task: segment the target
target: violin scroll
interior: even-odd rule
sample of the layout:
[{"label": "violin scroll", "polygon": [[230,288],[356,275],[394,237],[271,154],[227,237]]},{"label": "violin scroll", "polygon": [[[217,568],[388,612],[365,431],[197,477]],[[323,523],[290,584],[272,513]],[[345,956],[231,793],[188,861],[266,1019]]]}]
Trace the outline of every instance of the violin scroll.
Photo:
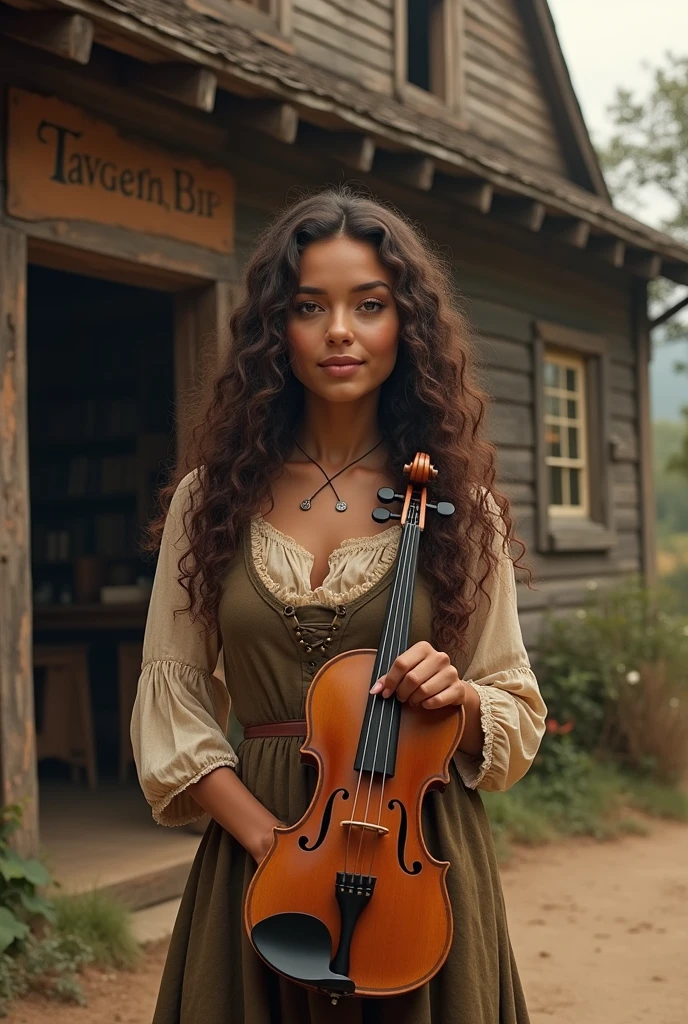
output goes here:
[{"label": "violin scroll", "polygon": [[425,512],[428,508],[444,518],[455,514],[455,507],[451,502],[443,501],[433,503],[427,502],[427,483],[437,478],[438,472],[431,463],[428,454],[418,452],[412,463],[404,465],[404,474],[410,478],[406,494],[400,494],[390,487],[380,488],[377,493],[378,499],[387,505],[395,501],[403,502],[402,513],[395,513],[383,507],[376,507],[372,513],[373,520],[380,524],[396,519],[405,524],[411,502],[416,502],[419,506],[419,526],[424,529]]}]

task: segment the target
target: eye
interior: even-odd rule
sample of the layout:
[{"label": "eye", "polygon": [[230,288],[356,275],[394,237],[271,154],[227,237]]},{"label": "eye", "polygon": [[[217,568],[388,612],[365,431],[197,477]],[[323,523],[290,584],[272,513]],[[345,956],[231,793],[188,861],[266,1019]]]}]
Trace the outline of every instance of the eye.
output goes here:
[{"label": "eye", "polygon": [[296,311],[307,315],[317,312],[321,307],[316,302],[307,300],[296,304]]},{"label": "eye", "polygon": [[381,300],[374,298],[368,298],[358,307],[366,313],[374,313],[378,312],[384,308],[384,304]]}]

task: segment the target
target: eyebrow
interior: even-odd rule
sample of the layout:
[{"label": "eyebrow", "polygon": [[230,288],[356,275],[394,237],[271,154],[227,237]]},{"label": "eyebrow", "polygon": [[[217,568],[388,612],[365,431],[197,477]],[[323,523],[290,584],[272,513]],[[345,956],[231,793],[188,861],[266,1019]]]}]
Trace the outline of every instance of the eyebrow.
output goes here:
[{"label": "eyebrow", "polygon": [[[391,291],[389,285],[385,282],[381,280],[376,280],[355,286],[351,290],[356,293],[371,290],[377,287],[383,287]],[[297,294],[305,294],[320,295],[325,294],[325,289],[305,285],[297,287]]]}]

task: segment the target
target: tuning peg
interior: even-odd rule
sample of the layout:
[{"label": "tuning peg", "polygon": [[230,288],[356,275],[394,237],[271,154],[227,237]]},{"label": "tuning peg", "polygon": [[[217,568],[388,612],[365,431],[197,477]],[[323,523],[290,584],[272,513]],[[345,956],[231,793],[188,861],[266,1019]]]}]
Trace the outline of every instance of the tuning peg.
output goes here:
[{"label": "tuning peg", "polygon": [[453,515],[456,511],[455,507],[451,502],[441,501],[434,504],[428,503],[426,507],[437,512],[440,516],[447,517]]},{"label": "tuning peg", "polygon": [[395,500],[403,501],[405,496],[395,492],[393,488],[387,487],[383,487],[378,490],[377,495],[379,500],[387,504]]},{"label": "tuning peg", "polygon": [[373,510],[372,515],[373,520],[378,523],[384,523],[391,519],[401,519],[400,515],[385,508],[379,507]]}]

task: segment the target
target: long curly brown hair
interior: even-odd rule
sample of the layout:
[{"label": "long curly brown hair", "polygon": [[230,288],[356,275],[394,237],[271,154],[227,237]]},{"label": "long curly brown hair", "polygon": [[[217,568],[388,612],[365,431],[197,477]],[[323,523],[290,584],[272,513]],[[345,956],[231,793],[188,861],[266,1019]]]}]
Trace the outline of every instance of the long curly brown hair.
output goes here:
[{"label": "long curly brown hair", "polygon": [[459,651],[479,593],[496,565],[502,543],[507,551],[513,538],[508,499],[495,490],[495,449],[481,437],[487,399],[474,380],[471,365],[471,334],[467,319],[454,300],[449,270],[419,232],[397,212],[347,188],[328,189],[303,198],[284,210],[259,239],[245,273],[245,297],[230,319],[230,342],[210,381],[192,435],[193,463],[182,457],[159,496],[163,513],[150,525],[150,550],[158,548],[171,498],[191,463],[199,468],[183,520],[190,549],[179,559],[180,582],[188,594],[187,612],[215,631],[223,576],[253,515],[270,496],[271,482],[292,450],[294,433],[303,411],[303,386],[292,372],[285,334],[288,311],[298,285],[301,254],[310,243],[342,234],[373,246],[381,263],[392,271],[400,323],[399,352],[394,370],[381,389],[378,427],[389,448],[389,472],[399,477],[399,468],[419,450],[430,453],[441,483],[441,498],[455,504],[457,514],[447,519],[431,515],[423,541],[423,572],[433,586],[433,643],[453,654]]}]

